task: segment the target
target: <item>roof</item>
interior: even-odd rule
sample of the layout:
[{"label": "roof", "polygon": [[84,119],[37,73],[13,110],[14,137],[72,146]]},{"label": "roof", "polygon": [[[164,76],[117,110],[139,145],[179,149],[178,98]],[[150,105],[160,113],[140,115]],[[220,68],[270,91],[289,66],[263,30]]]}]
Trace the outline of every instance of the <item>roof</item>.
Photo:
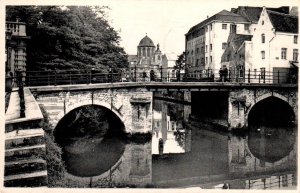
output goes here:
[{"label": "roof", "polygon": [[239,34],[235,34],[233,38],[230,42],[236,51],[237,50],[238,50],[242,44],[246,41],[250,41],[252,37],[252,35],[245,35]]},{"label": "roof", "polygon": [[146,35],[139,43],[138,47],[155,47],[152,40]]},{"label": "roof", "polygon": [[[240,15],[246,18],[251,22],[253,22],[257,23],[260,17],[263,7],[254,7],[244,6],[240,6],[237,8],[232,8],[231,11],[232,12]],[[266,8],[267,10],[276,11],[276,12],[288,14],[289,12],[289,7],[287,6],[282,6],[284,7],[274,8]]]},{"label": "roof", "polygon": [[252,35],[235,34],[234,32],[234,34],[230,34],[227,41],[228,45],[223,53],[221,58],[221,62],[229,62],[231,59],[227,57],[229,53],[230,56],[231,54],[232,53],[236,53],[243,44],[246,41],[250,41],[252,37]]},{"label": "roof", "polygon": [[267,10],[267,12],[274,28],[275,28],[275,31],[293,33],[298,33],[298,17],[290,15]]},{"label": "roof", "polygon": [[222,11],[216,14],[211,17],[210,17],[196,25],[189,29],[188,33],[190,33],[200,28],[213,21],[231,22],[249,22],[246,18],[241,16],[241,15],[236,14],[226,10],[222,10]]}]

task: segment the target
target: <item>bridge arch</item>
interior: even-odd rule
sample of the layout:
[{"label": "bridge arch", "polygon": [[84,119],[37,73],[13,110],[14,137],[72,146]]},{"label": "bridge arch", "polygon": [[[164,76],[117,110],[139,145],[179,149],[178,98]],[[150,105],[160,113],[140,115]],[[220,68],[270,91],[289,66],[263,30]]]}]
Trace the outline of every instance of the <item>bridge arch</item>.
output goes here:
[{"label": "bridge arch", "polygon": [[58,124],[65,116],[66,115],[70,112],[76,109],[84,106],[93,105],[99,106],[108,109],[114,113],[114,115],[116,115],[124,125],[124,129],[126,130],[125,121],[121,114],[115,110],[116,109],[111,108],[111,105],[105,102],[97,100],[93,101],[87,100],[83,100],[85,101],[80,101],[70,105],[71,104],[66,104],[65,111],[60,112],[57,117],[55,122],[54,123],[56,124],[52,124],[53,129],[55,129]]},{"label": "bridge arch", "polygon": [[[258,113],[262,113],[259,111],[263,111],[267,117],[264,118],[272,118],[273,115],[273,117],[275,122],[281,120],[285,118],[286,120],[285,119],[286,122],[289,118],[288,117],[289,115],[292,120],[288,120],[295,122],[297,118],[296,117],[297,113],[295,109],[288,99],[288,98],[280,94],[274,92],[270,93],[267,93],[257,98],[256,99],[254,104],[249,107],[248,112],[246,115],[246,124],[247,126],[251,126],[255,118],[255,114],[257,115],[256,118],[260,118],[257,114]],[[281,111],[283,117],[279,116],[279,115]]]}]

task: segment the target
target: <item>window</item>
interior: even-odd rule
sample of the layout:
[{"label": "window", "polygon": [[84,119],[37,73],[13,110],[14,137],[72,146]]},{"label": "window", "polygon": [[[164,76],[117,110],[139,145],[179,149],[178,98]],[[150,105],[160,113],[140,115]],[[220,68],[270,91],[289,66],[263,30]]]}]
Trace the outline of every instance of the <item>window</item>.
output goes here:
[{"label": "window", "polygon": [[147,48],[147,57],[150,57],[150,48]]},{"label": "window", "polygon": [[297,44],[298,42],[298,35],[294,35],[294,44]]},{"label": "window", "polygon": [[199,48],[196,48],[196,52],[198,55],[199,51]]},{"label": "window", "polygon": [[281,59],[286,59],[287,52],[287,48],[282,48],[281,51]]},{"label": "window", "polygon": [[209,63],[208,62],[208,57],[205,57],[205,64]]},{"label": "window", "polygon": [[232,24],[230,30],[231,33],[236,33],[236,25]]},{"label": "window", "polygon": [[145,49],[144,47],[142,50],[142,55],[145,56],[146,56]]},{"label": "window", "polygon": [[210,51],[212,51],[212,44],[210,44]]},{"label": "window", "polygon": [[160,55],[158,55],[157,58],[159,61],[161,59]]},{"label": "window", "polygon": [[205,45],[205,52],[207,52],[207,45]]},{"label": "window", "polygon": [[227,43],[222,43],[222,49],[226,49],[226,47]]},{"label": "window", "polygon": [[222,29],[226,30],[227,28],[227,24],[222,24]]},{"label": "window", "polygon": [[244,74],[243,65],[239,65],[239,77],[242,78],[244,77]]},{"label": "window", "polygon": [[298,61],[298,49],[293,49],[293,61]]},{"label": "window", "polygon": [[197,59],[196,62],[196,66],[199,66],[199,59]]},{"label": "window", "polygon": [[261,24],[264,25],[264,20],[262,20]]},{"label": "window", "polygon": [[260,68],[261,72],[261,79],[265,79],[265,68]]},{"label": "window", "polygon": [[265,34],[262,34],[261,37],[261,42],[264,43],[265,43]]},{"label": "window", "polygon": [[191,54],[192,56],[194,53],[192,49]]},{"label": "window", "polygon": [[212,56],[210,56],[210,63],[212,63]]},{"label": "window", "polygon": [[264,59],[265,59],[265,51],[261,51],[261,58]]},{"label": "window", "polygon": [[247,24],[244,24],[244,30],[249,30],[249,26],[251,25]]},{"label": "window", "polygon": [[210,24],[210,30],[212,30],[212,24]]}]

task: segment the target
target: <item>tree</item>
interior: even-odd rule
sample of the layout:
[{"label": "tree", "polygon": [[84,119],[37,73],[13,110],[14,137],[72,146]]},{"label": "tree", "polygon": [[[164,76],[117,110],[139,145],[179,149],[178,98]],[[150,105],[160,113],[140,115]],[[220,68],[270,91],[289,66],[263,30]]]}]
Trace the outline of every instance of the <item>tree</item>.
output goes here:
[{"label": "tree", "polygon": [[96,70],[108,71],[109,68],[122,68],[127,67],[127,56],[123,48],[119,46],[120,35],[110,26],[106,18],[106,13],[107,7],[87,6],[70,6],[66,7],[54,6],[6,6],[6,21],[16,21],[17,18],[26,23],[27,34],[30,38],[27,43],[27,69],[30,70],[89,70],[93,68]]},{"label": "tree", "polygon": [[183,54],[178,55],[178,57],[176,61],[176,63],[174,67],[175,70],[184,70],[185,68],[185,57],[186,59],[185,54],[185,52],[181,53]]}]

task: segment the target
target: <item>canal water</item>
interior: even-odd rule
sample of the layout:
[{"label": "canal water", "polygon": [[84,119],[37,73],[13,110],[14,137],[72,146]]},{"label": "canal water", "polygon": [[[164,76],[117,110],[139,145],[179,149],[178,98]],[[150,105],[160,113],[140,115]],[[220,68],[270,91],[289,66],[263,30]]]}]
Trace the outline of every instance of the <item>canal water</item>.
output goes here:
[{"label": "canal water", "polygon": [[[224,131],[220,126],[213,125],[192,119],[190,104],[179,102],[155,99],[153,103],[152,138],[136,141],[128,139],[116,130],[106,135],[100,135],[82,132],[75,136],[65,136],[59,140],[63,151],[63,159],[65,163],[67,172],[68,186],[81,187],[171,187],[188,187],[215,188],[220,189],[229,187],[233,189],[296,189],[297,183],[296,160],[297,150],[297,133],[296,128],[274,128],[260,127],[250,128],[245,132],[236,134]],[[116,127],[123,127],[113,121]],[[110,120],[103,118],[110,124]]]}]

